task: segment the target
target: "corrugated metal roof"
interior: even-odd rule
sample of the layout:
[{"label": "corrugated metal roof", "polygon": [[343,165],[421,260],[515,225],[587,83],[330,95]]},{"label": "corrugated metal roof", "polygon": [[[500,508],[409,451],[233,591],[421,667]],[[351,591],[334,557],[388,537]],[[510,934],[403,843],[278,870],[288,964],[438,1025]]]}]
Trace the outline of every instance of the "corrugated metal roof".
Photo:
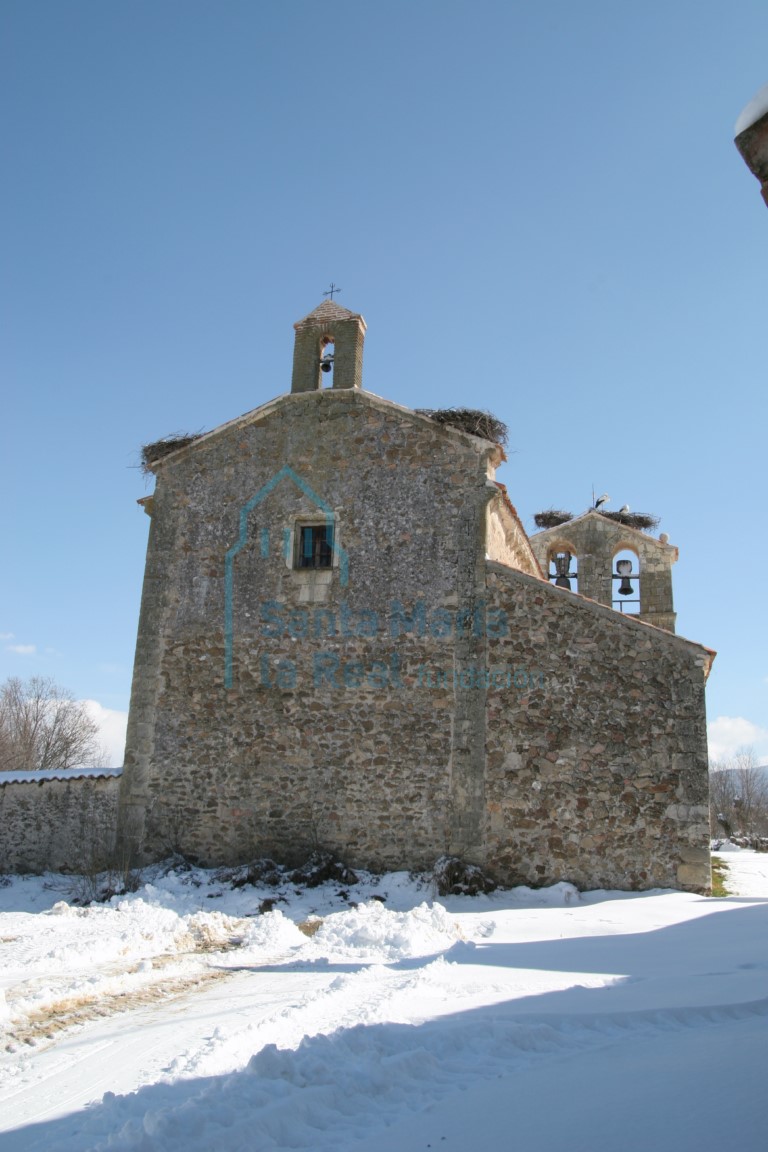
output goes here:
[{"label": "corrugated metal roof", "polygon": [[122,773],[122,767],[81,767],[77,768],[37,770],[27,771],[0,771],[0,785],[15,783],[28,783],[52,780],[70,780],[82,778],[100,778],[119,777]]}]

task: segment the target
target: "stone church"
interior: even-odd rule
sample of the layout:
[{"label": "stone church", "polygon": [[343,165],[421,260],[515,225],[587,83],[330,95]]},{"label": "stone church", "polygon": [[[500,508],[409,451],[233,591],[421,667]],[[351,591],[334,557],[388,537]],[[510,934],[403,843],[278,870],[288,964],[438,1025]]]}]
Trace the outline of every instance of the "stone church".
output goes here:
[{"label": "stone church", "polygon": [[[206,434],[153,446],[154,494],[142,501],[151,521],[120,802],[120,830],[146,860],[176,848],[209,865],[268,855],[290,863],[316,845],[336,851],[350,866],[424,869],[446,852],[481,865],[502,883],[540,886],[566,879],[582,887],[710,889],[707,755],[704,690],[713,653],[675,634],[671,589],[672,545],[592,511],[528,537],[503,486],[493,479],[504,452],[492,436],[472,434],[363,390],[364,319],[327,300],[296,324],[291,391]],[[637,558],[640,595],[636,614],[616,611],[614,559],[623,548]]]}]

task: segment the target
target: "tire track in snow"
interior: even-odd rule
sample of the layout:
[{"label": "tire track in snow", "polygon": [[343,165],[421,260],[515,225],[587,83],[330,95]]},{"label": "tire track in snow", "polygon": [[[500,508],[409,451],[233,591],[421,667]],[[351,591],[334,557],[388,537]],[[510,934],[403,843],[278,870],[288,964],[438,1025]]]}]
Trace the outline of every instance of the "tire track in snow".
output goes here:
[{"label": "tire track in snow", "polygon": [[[289,1004],[282,1003],[276,1011],[269,1011],[269,1005],[260,1005],[257,993],[249,1010],[258,1017],[218,1026],[206,1042],[179,1054],[164,1072],[171,1077],[220,1074],[223,1064],[232,1069],[240,1067],[265,1046],[279,1043],[281,1047],[295,1048],[307,1037],[331,1033],[366,1023],[379,1023],[392,1017],[385,1010],[400,993],[417,987],[424,979],[424,971],[436,961],[432,955],[417,969],[404,972],[379,964],[364,964],[355,971],[334,976],[319,965],[290,961],[283,970],[297,973],[297,977],[316,977],[325,982],[322,988],[315,983]],[[269,964],[258,963],[250,972],[239,974],[246,987],[257,977],[275,966],[275,961]],[[259,1015],[260,1007],[267,1007],[266,1015]]]},{"label": "tire track in snow", "polygon": [[365,1138],[411,1111],[423,1109],[476,1083],[513,1075],[522,1069],[605,1048],[627,1051],[634,1041],[652,1039],[665,1032],[712,1030],[735,1022],[768,1017],[768,999],[744,1004],[575,1016],[561,1015],[522,1018],[487,1010],[468,1022],[461,1014],[418,1025],[362,1025],[305,1038],[296,1050],[267,1045],[239,1072],[210,1079],[152,1086],[126,1097],[107,1096],[101,1106],[82,1117],[72,1141],[63,1136],[58,1152],[93,1152],[119,1146],[111,1142],[118,1131],[120,1152],[208,1152],[212,1149],[258,1148],[262,1152],[288,1147],[316,1152],[337,1152],[346,1137]]},{"label": "tire track in snow", "polygon": [[[43,1040],[53,1041],[59,1033],[96,1019],[132,1010],[155,1001],[169,999],[226,976],[226,969],[211,968],[211,961],[240,946],[240,937],[231,935],[224,937],[202,932],[196,936],[189,933],[179,938],[187,947],[155,956],[147,961],[109,964],[95,977],[85,977],[81,971],[52,984],[46,976],[34,976],[5,990],[9,1021],[0,1032],[0,1044],[6,1053],[15,1053],[20,1045],[32,1046]],[[161,974],[169,968],[179,970],[170,976]]]},{"label": "tire track in snow", "polygon": [[121,991],[110,994],[98,991],[80,996],[66,997],[23,1017],[19,1024],[10,1028],[4,1047],[7,1053],[16,1053],[21,1045],[34,1046],[41,1041],[55,1041],[58,1034],[94,1020],[130,1011],[157,1001],[165,1002],[206,986],[212,981],[226,978],[227,972],[203,970],[196,974],[155,981],[135,991]]}]

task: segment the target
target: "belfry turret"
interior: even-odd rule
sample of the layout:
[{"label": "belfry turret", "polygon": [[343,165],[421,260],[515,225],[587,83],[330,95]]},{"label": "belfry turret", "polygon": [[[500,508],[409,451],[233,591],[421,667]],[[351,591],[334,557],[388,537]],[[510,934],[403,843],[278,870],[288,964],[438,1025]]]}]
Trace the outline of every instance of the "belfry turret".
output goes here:
[{"label": "belfry turret", "polygon": [[301,320],[294,324],[295,340],[291,392],[318,391],[328,383],[335,389],[360,389],[362,385],[362,370],[363,348],[366,324],[362,316],[349,311],[331,300],[326,300]]}]

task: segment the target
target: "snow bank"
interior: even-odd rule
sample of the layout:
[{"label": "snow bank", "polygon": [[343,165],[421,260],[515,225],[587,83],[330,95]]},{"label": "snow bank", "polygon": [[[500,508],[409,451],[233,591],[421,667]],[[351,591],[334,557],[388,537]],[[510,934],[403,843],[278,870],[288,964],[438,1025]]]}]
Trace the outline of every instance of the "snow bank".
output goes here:
[{"label": "snow bank", "polygon": [[520,886],[512,890],[510,894],[516,904],[528,904],[543,907],[565,907],[579,902],[581,898],[580,892],[574,885],[567,882],[560,882],[545,888],[539,889],[533,889],[526,886]]},{"label": "snow bank", "polygon": [[307,944],[307,938],[292,920],[287,917],[279,910],[274,910],[247,922],[242,937],[242,949],[252,953],[270,954],[281,953],[288,949],[301,948]]},{"label": "snow bank", "polygon": [[355,956],[357,960],[394,961],[406,958],[428,955],[448,949],[459,939],[459,928],[441,904],[430,906],[424,903],[409,912],[393,912],[376,900],[346,912],[338,913],[327,917],[312,939],[316,948],[332,956]]}]

